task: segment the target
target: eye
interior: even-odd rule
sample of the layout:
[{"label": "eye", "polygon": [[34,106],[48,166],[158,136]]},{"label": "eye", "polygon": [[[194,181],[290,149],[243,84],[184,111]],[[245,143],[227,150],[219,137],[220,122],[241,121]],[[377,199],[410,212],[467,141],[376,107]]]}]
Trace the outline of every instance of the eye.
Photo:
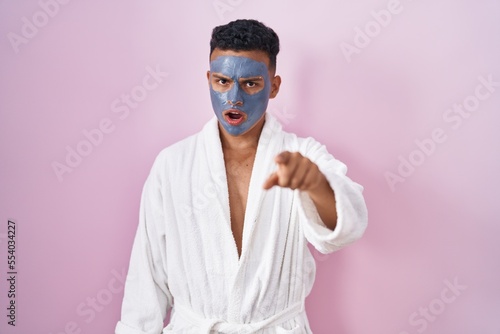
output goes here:
[{"label": "eye", "polygon": [[257,85],[257,83],[252,81],[248,81],[247,83],[246,81],[246,86],[250,88],[256,87]]},{"label": "eye", "polygon": [[225,79],[221,79],[223,78],[219,79],[218,78],[217,83],[218,83],[222,85],[223,85],[227,84],[227,80]]}]

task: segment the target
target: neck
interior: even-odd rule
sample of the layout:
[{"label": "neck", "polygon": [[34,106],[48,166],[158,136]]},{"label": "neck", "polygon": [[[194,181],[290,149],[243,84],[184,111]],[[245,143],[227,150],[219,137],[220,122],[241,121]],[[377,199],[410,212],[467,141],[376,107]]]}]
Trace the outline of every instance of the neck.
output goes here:
[{"label": "neck", "polygon": [[240,135],[236,136],[231,135],[222,127],[220,123],[218,124],[221,142],[223,150],[228,150],[243,151],[251,149],[256,149],[258,145],[259,138],[263,128],[265,120],[265,113],[260,120],[250,129],[246,132]]}]

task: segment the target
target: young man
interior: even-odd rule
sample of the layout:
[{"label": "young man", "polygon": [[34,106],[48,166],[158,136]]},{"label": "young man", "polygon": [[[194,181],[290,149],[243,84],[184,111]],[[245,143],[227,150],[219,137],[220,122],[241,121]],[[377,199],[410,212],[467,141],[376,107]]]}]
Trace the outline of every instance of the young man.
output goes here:
[{"label": "young man", "polygon": [[[268,99],[276,97],[282,79],[275,75],[279,41],[274,31],[256,20],[237,20],[213,30],[210,46],[210,70],[206,73],[215,116],[204,127],[202,131],[163,150],[156,159],[143,190],[139,224],[133,247],[122,308],[121,320],[116,327],[116,334],[200,333],[311,333],[304,307],[304,300],[311,290],[315,276],[314,260],[307,246],[308,241],[321,253],[333,252],[361,237],[367,225],[367,213],[361,186],[346,177],[346,166],[328,153],[325,147],[311,138],[301,138],[283,131],[278,121],[266,112]],[[167,311],[172,308],[170,323],[163,329],[163,324]]]}]

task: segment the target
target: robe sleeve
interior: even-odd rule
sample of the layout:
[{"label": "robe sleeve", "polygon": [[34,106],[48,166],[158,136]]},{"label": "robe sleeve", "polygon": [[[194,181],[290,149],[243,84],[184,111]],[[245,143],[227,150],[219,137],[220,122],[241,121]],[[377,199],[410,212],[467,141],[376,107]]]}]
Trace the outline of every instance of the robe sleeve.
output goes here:
[{"label": "robe sleeve", "polygon": [[161,188],[160,178],[155,175],[154,166],[144,186],[141,199],[139,223],[133,244],[128,273],[125,287],[120,320],[116,325],[115,334],[158,334],[162,332],[164,319],[167,312],[172,306],[172,297],[168,288],[165,266],[165,235],[164,230]]},{"label": "robe sleeve", "polygon": [[298,208],[299,220],[301,221],[306,239],[321,253],[325,254],[333,252],[361,238],[367,226],[367,208],[362,194],[363,188],[361,185],[356,183],[346,176],[347,168],[345,164],[336,159],[327,151],[325,146],[310,138],[305,139],[301,146],[300,153],[308,158],[318,166],[320,170],[326,177],[335,194],[337,215],[337,224],[333,231],[326,227],[319,215],[315,205],[310,197],[307,193],[296,190],[296,195],[298,198]]}]

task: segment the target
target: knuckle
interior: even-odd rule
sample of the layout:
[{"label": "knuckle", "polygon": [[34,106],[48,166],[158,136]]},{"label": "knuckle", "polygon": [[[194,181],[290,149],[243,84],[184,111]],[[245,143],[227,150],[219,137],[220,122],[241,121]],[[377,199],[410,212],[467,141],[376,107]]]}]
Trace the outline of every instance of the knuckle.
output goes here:
[{"label": "knuckle", "polygon": [[288,168],[281,170],[280,178],[284,179],[285,180],[289,180],[291,177],[291,172]]},{"label": "knuckle", "polygon": [[279,186],[282,187],[286,187],[288,184],[287,180],[282,179],[284,178],[279,178],[278,183]]}]

